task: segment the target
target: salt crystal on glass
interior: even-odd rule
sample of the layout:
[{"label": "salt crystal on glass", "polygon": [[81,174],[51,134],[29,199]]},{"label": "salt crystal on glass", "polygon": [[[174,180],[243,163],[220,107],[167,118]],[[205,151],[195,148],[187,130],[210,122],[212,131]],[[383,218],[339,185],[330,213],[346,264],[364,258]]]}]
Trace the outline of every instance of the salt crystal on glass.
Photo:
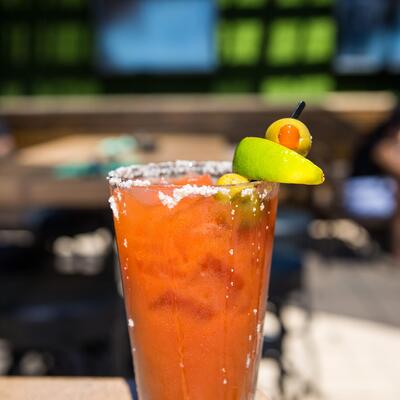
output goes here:
[{"label": "salt crystal on glass", "polygon": [[162,204],[167,207],[171,209],[175,207],[181,200],[189,196],[198,195],[206,197],[212,196],[218,193],[228,195],[230,190],[222,187],[200,186],[187,184],[181,187],[177,188],[173,190],[172,196],[167,195],[161,191],[158,192],[158,196]]},{"label": "salt crystal on glass", "polygon": [[119,214],[117,204],[113,195],[109,197],[109,200],[108,200],[114,216],[118,221],[119,217]]},{"label": "salt crystal on glass", "polygon": [[249,352],[246,357],[246,368],[248,369],[250,367],[251,359]]}]

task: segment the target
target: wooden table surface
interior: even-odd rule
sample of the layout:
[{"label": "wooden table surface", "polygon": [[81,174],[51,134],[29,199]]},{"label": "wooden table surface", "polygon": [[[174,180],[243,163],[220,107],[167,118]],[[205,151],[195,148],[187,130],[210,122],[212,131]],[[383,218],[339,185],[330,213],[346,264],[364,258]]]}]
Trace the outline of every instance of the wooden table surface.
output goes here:
[{"label": "wooden table surface", "polygon": [[[58,377],[0,377],[0,400],[108,400],[112,399],[119,400],[131,400],[136,399],[133,386],[130,382],[120,378],[104,378],[84,377],[80,378]],[[263,394],[257,393],[256,400],[269,400]]]},{"label": "wooden table surface", "polygon": [[[100,141],[108,136],[91,134],[92,135],[71,135],[33,146],[21,150],[10,160],[0,165],[0,187],[5,188],[0,194],[0,208],[53,207],[77,207],[86,208],[107,207],[109,191],[106,179],[102,176],[59,179],[55,176],[53,168],[65,164],[72,165],[91,161],[99,157],[96,153],[96,149]],[[156,151],[149,153],[139,152],[135,153],[135,162],[145,163],[165,161],[179,159],[202,160],[227,160],[232,158],[233,151],[227,142],[219,135],[203,135],[161,134],[153,133],[157,146]]]}]

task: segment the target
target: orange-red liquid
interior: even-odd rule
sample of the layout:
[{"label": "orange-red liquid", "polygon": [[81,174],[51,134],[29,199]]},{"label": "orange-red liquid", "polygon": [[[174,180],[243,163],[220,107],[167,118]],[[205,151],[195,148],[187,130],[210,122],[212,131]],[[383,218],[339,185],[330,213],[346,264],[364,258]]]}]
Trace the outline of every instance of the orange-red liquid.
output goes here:
[{"label": "orange-red liquid", "polygon": [[[260,353],[263,320],[265,312],[267,289],[277,200],[275,188],[272,194],[270,188],[259,183],[257,191],[269,194],[257,206],[257,212],[253,213],[248,206],[218,199],[214,197],[190,196],[183,199],[173,208],[165,207],[158,198],[158,190],[171,194],[172,189],[159,186],[112,189],[119,213],[115,225],[130,337],[140,400],[249,400],[253,398]],[[207,178],[201,177],[198,184],[207,184]],[[187,180],[180,180],[178,184],[185,184]]]}]

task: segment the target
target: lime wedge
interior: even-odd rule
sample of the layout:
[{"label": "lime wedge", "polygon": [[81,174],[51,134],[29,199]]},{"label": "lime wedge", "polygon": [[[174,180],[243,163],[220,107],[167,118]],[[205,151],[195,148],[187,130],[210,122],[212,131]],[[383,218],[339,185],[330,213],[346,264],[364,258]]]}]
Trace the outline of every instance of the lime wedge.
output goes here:
[{"label": "lime wedge", "polygon": [[315,185],[321,184],[324,180],[324,175],[322,170],[316,165],[309,160],[292,150],[277,143],[262,138],[252,137],[246,137],[240,142],[236,148],[233,163],[233,172],[237,173],[251,180],[259,180],[284,183]]}]

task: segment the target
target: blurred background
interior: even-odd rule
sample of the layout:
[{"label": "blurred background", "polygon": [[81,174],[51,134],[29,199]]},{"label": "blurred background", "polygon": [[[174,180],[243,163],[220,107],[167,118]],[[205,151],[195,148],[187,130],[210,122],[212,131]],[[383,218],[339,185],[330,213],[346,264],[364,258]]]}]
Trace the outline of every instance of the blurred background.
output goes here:
[{"label": "blurred background", "polygon": [[120,292],[111,213],[108,209],[107,171],[119,165],[175,159],[231,159],[235,145],[243,136],[261,135],[273,120],[288,116],[301,98],[309,103],[302,117],[316,139],[309,157],[326,170],[326,184],[315,188],[285,185],[281,189],[269,303],[258,387],[273,400],[399,399],[398,362],[400,355],[400,218],[397,188],[400,175],[400,109],[397,101],[400,90],[400,0],[101,0],[88,2],[80,0],[0,0],[0,375],[132,376],[126,321]]}]

